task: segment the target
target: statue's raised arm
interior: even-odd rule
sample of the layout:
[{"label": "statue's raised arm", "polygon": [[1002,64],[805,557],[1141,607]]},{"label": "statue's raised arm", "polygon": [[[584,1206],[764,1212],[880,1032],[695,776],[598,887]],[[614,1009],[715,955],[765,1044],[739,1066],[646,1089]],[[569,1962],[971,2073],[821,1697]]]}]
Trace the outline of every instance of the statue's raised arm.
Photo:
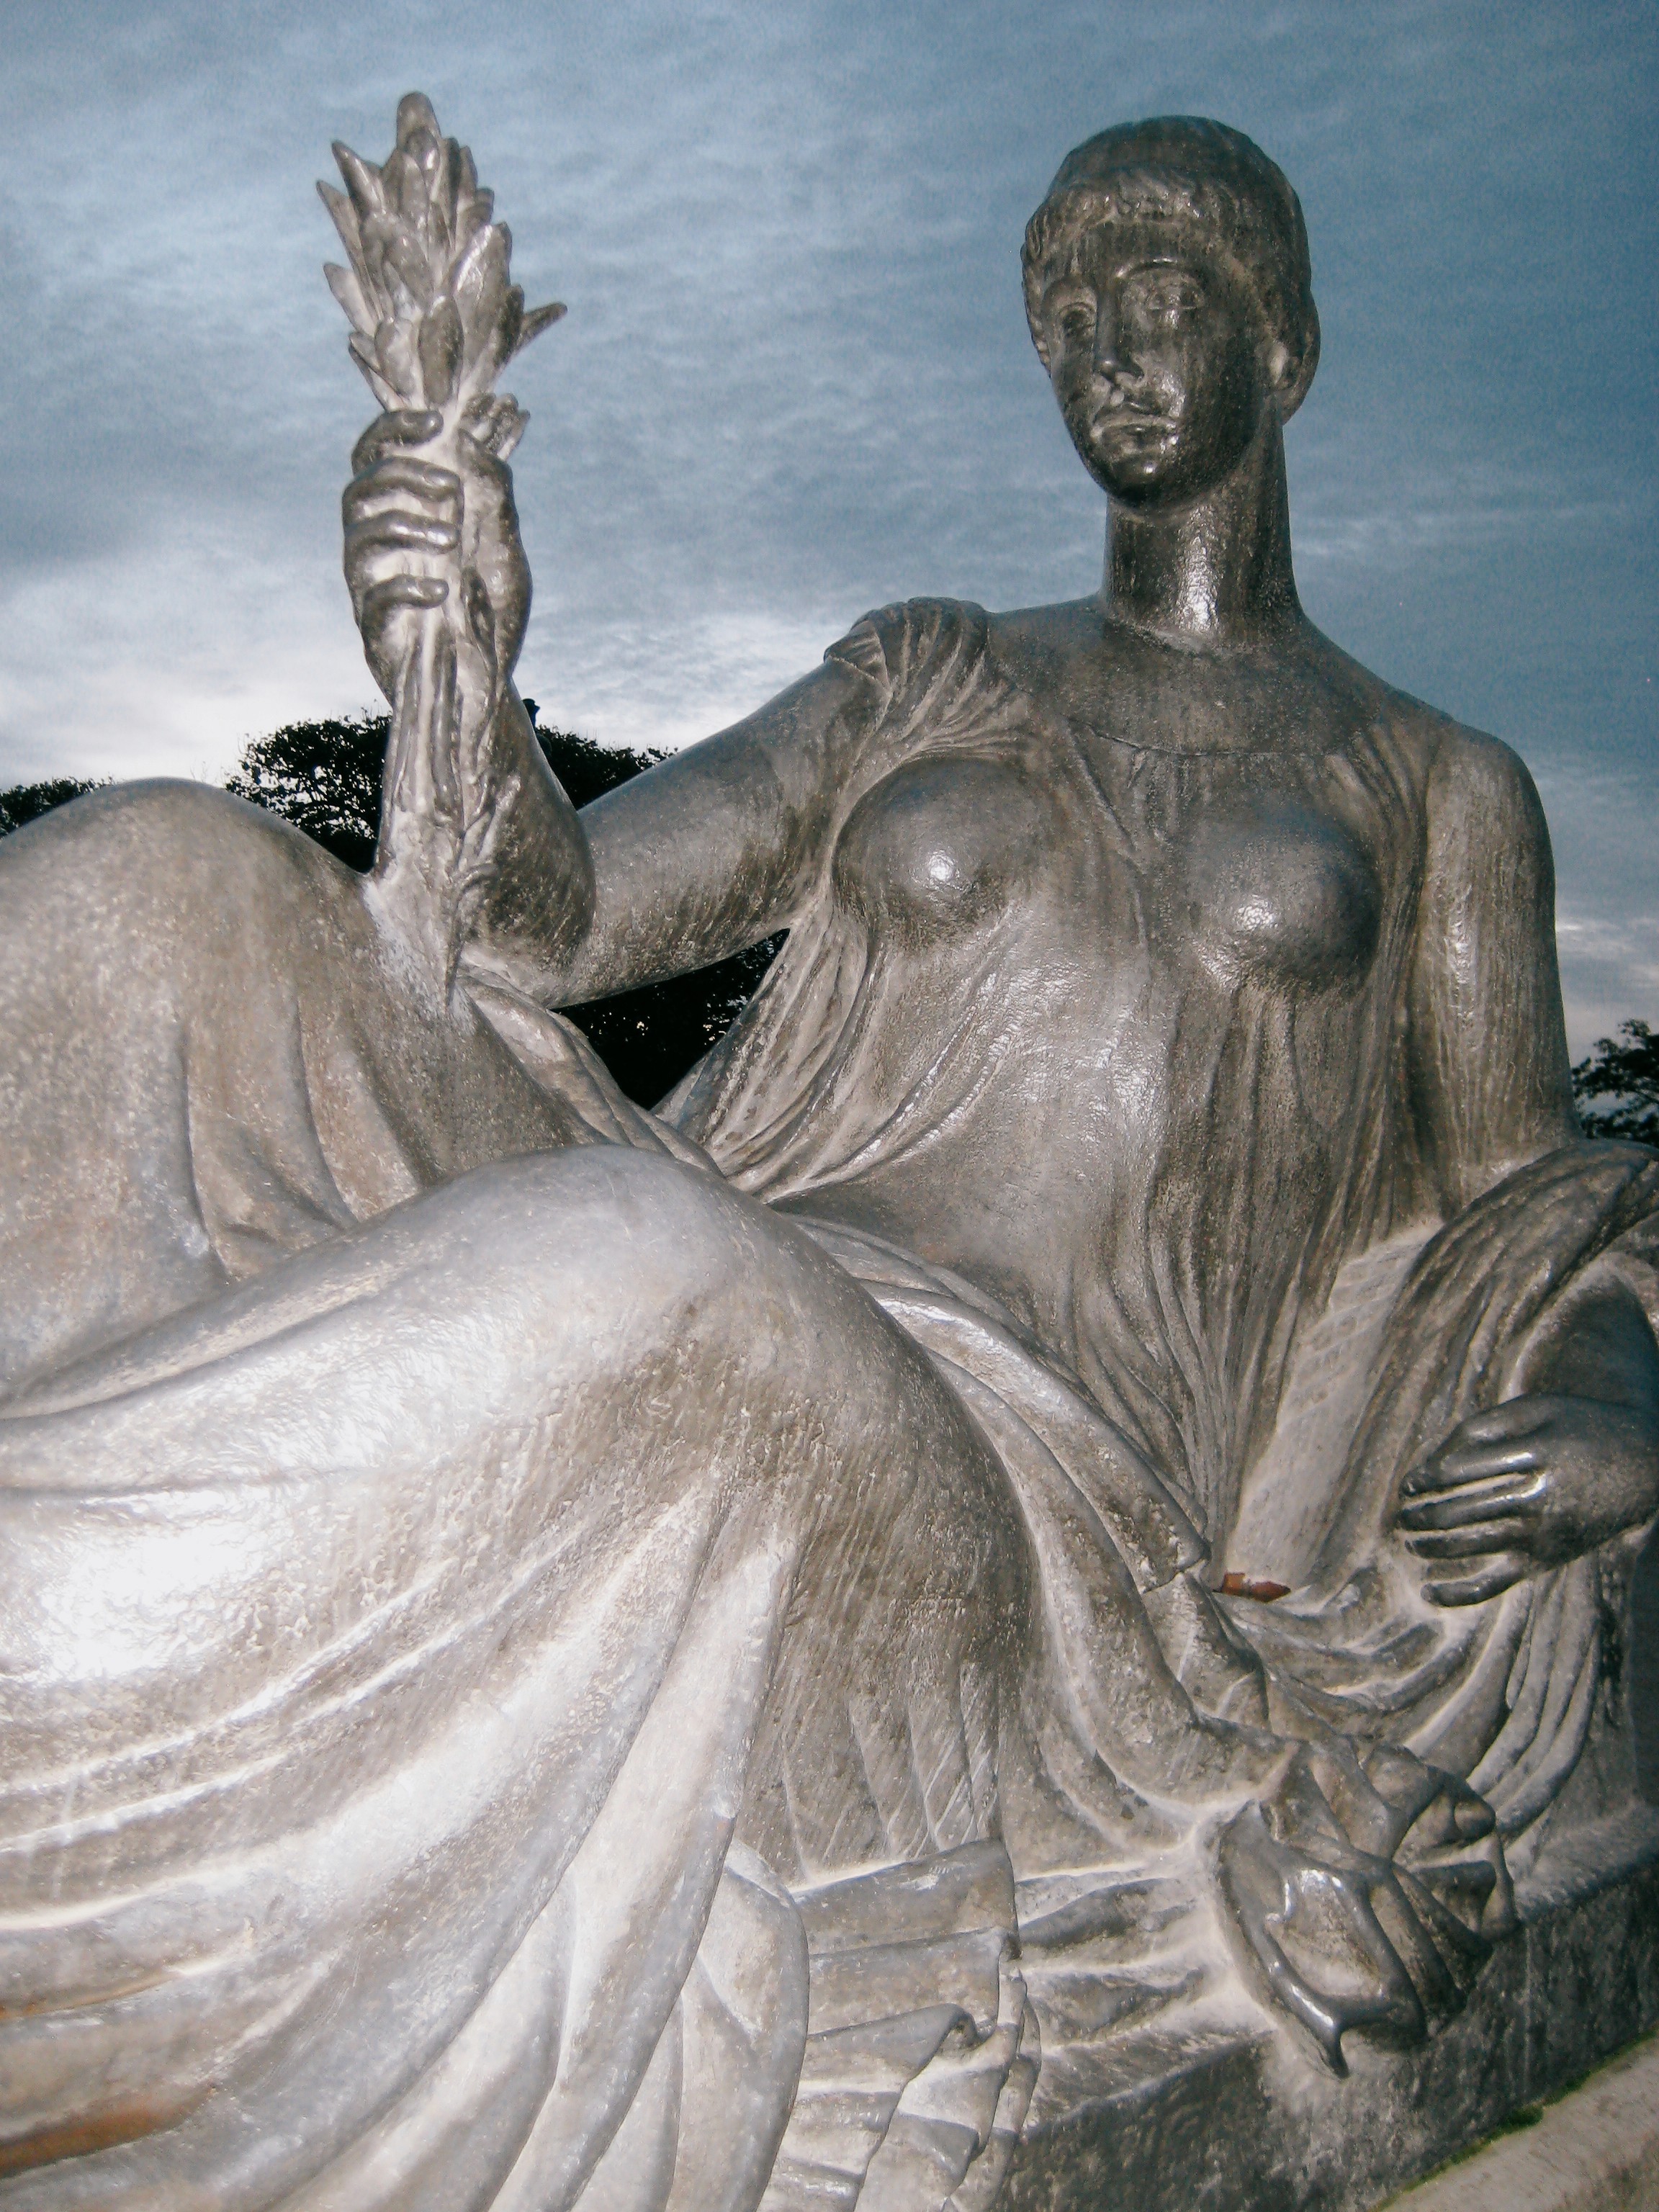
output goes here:
[{"label": "statue's raised arm", "polygon": [[528,313],[508,276],[509,241],[465,149],[441,137],[428,103],[412,94],[400,106],[395,151],[380,170],[337,147],[347,191],[319,186],[351,260],[327,275],[353,325],[350,351],[385,411],[359,441],[343,503],[345,570],[370,665],[395,712],[375,889],[388,921],[440,964],[503,975],[546,1003],[573,1003],[711,963],[786,927],[813,880],[858,726],[844,711],[862,688],[843,666],[825,666],[742,724],[669,764],[646,787],[598,808],[586,830],[605,847],[597,902],[589,855],[533,741],[510,682],[529,611],[530,584],[506,463],[528,418],[492,385],[501,367],[565,311],[557,305]]},{"label": "statue's raised arm", "polygon": [[493,195],[479,186],[470,150],[442,135],[428,101],[413,94],[399,104],[395,149],[379,169],[337,145],[345,191],[319,185],[349,258],[325,273],[351,324],[350,353],[385,411],[358,441],[343,503],[346,574],[370,666],[394,712],[371,896],[377,912],[449,988],[459,964],[532,984],[579,940],[589,921],[592,877],[580,829],[536,744],[512,681],[528,617],[532,582],[519,535],[507,463],[528,418],[494,383],[505,365],[566,312],[561,302],[526,311],[522,289],[510,281],[510,233],[493,218]]}]

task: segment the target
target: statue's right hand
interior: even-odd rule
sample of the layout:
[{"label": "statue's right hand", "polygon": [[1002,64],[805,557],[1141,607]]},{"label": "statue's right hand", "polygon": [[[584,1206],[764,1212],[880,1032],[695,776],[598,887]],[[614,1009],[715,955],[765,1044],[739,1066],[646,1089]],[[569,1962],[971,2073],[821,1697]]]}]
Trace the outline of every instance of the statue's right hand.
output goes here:
[{"label": "statue's right hand", "polygon": [[438,434],[443,418],[435,411],[398,410],[380,415],[359,440],[352,457],[353,476],[343,495],[345,575],[371,671],[386,697],[395,705],[401,675],[409,658],[421,611],[443,605],[459,576],[462,489],[457,473],[417,459],[414,450]]},{"label": "statue's right hand", "polygon": [[[1218,1875],[1235,1934],[1279,2004],[1310,2033],[1331,2070],[1344,2074],[1343,2035],[1359,2028],[1397,2044],[1420,2041],[1432,2020],[1458,2010],[1495,1937],[1513,1923],[1508,1882],[1489,1807],[1453,1778],[1391,1750],[1362,1770],[1355,1761],[1322,1758],[1317,1747],[1300,1747],[1274,1789],[1228,1820],[1218,1838]],[[1405,1830],[1413,1844],[1396,1858],[1394,1845]]]}]

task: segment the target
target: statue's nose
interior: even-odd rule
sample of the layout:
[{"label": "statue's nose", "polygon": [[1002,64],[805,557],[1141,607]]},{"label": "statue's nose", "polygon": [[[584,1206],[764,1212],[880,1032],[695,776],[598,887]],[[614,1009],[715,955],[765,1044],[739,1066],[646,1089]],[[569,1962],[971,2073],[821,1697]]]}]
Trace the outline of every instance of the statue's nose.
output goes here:
[{"label": "statue's nose", "polygon": [[1103,308],[1096,322],[1094,349],[1094,367],[1097,376],[1115,380],[1121,377],[1128,365],[1121,347],[1120,332],[1116,319]]}]

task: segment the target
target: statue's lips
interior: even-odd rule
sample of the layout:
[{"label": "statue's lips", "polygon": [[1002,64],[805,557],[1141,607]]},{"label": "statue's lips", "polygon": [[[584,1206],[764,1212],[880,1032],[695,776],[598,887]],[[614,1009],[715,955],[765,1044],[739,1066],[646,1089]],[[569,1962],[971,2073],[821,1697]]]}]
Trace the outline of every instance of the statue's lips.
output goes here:
[{"label": "statue's lips", "polygon": [[1096,437],[1117,433],[1137,438],[1165,434],[1170,427],[1165,416],[1154,411],[1135,406],[1133,403],[1113,404],[1105,401],[1092,410],[1090,418],[1091,430]]}]

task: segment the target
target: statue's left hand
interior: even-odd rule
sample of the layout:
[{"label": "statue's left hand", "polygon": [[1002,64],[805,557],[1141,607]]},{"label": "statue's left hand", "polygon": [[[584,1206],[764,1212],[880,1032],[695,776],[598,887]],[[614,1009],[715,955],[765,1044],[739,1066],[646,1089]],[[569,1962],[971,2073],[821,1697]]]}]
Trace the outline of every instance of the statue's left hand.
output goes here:
[{"label": "statue's left hand", "polygon": [[1480,1602],[1536,1571],[1564,1564],[1651,1518],[1659,1509],[1659,1419],[1651,1409],[1570,1395],[1528,1395],[1512,1399],[1461,1422],[1428,1461],[1405,1479],[1397,1522],[1407,1547],[1431,1565],[1423,1587],[1431,1602],[1450,1606]]}]

